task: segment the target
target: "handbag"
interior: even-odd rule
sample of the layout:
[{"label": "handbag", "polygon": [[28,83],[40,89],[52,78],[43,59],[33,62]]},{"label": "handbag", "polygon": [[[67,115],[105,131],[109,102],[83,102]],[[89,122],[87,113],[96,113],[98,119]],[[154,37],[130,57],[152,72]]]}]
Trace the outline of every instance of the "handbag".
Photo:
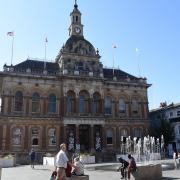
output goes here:
[{"label": "handbag", "polygon": [[50,180],[55,180],[57,175],[57,172],[55,171],[53,171],[51,175]]}]

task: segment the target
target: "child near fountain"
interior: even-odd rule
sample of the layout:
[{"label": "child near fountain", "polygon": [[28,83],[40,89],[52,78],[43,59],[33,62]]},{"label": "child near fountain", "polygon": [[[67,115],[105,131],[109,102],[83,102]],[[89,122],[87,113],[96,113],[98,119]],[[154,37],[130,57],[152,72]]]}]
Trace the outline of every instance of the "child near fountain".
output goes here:
[{"label": "child near fountain", "polygon": [[121,172],[121,177],[122,175],[121,179],[127,178],[126,177],[127,175],[126,170],[129,164],[127,161],[120,157],[119,160],[119,161],[121,164],[120,170]]},{"label": "child near fountain", "polygon": [[128,172],[128,179],[130,179],[130,174],[136,171],[136,169],[137,169],[135,160],[129,153],[128,157],[129,161]]}]

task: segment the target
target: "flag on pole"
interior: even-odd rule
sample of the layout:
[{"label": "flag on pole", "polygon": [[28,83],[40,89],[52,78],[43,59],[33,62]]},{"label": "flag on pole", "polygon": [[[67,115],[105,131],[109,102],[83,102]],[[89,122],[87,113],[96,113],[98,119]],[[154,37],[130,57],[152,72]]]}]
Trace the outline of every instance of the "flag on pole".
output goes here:
[{"label": "flag on pole", "polygon": [[7,35],[10,36],[14,36],[14,32],[12,30],[11,32],[7,32]]}]

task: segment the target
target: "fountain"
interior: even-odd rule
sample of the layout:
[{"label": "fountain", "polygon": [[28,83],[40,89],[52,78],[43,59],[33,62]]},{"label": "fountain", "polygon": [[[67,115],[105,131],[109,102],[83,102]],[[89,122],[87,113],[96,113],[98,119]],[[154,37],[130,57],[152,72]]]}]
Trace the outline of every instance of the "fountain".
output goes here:
[{"label": "fountain", "polygon": [[127,154],[131,154],[134,158],[137,163],[138,168],[137,172],[133,174],[135,180],[136,179],[150,179],[149,175],[150,175],[155,179],[160,179],[162,176],[162,169],[161,164],[158,163],[158,160],[161,160],[161,154],[164,150],[164,139],[162,135],[160,139],[159,138],[155,139],[155,138],[148,135],[143,138],[138,138],[134,137],[133,140],[130,136],[128,137],[121,137],[120,153],[116,157],[118,161],[119,156],[128,161],[127,156]]},{"label": "fountain", "polygon": [[161,158],[161,154],[164,154],[164,137],[159,138],[151,137],[149,135],[142,138],[136,138],[138,137],[131,138],[130,136],[128,137],[121,137],[120,141],[120,147],[119,154],[116,155],[117,163],[96,164],[92,166],[88,166],[85,168],[92,170],[118,171],[120,165],[118,160],[119,158],[120,157],[128,161],[128,154],[131,154],[134,158],[137,164],[137,171],[132,174],[131,179],[132,180],[160,180],[162,177],[162,168],[165,169],[170,169],[173,164],[170,162],[164,160],[162,166],[161,163],[163,162],[160,162]]},{"label": "fountain", "polygon": [[146,164],[152,161],[160,160],[161,158],[161,152],[163,152],[164,144],[164,139],[162,135],[160,141],[159,138],[155,139],[154,137],[150,137],[149,135],[142,138],[136,138],[135,136],[133,140],[130,136],[126,138],[127,137],[121,137],[120,154],[117,158],[119,158],[119,156],[124,157],[127,161],[127,154],[131,154],[135,158],[136,162],[138,162]]}]

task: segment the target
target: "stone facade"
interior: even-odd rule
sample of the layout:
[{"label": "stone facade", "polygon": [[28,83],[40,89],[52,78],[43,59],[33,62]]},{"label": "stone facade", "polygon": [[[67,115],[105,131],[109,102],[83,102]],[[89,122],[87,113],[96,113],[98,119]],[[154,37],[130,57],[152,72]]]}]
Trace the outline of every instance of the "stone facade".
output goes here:
[{"label": "stone facade", "polygon": [[54,63],[50,62],[46,62],[29,59],[13,66],[4,65],[4,71],[0,72],[1,107],[0,126],[0,153],[18,153],[16,152],[26,153],[33,147],[40,153],[51,152],[55,153],[59,148],[59,144],[63,142],[67,143],[69,152],[80,151],[85,152],[108,151],[119,152],[122,136],[140,137],[148,134],[149,129],[148,110],[148,103],[147,90],[150,85],[147,83],[145,78],[138,78],[118,69],[112,69],[104,68],[100,60],[99,50],[95,50],[93,45],[84,38],[83,33],[83,26],[81,23],[81,14],[76,3],[71,14],[71,23],[69,32],[70,36],[66,43],[61,49]]}]

